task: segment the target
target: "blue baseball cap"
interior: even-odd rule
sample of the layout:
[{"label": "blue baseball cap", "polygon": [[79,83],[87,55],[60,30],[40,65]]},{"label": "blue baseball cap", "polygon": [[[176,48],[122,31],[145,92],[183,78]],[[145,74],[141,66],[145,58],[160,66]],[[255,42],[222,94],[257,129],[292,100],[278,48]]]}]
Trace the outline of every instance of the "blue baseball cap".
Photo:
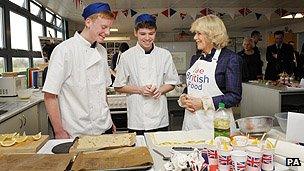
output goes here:
[{"label": "blue baseball cap", "polygon": [[85,9],[83,11],[82,15],[84,19],[86,19],[90,16],[96,13],[103,12],[111,12],[111,10],[109,4],[105,3],[93,3],[85,7]]},{"label": "blue baseball cap", "polygon": [[138,16],[135,21],[135,25],[138,25],[136,24],[146,22],[151,23],[156,25],[156,19],[153,15],[147,14],[142,14]]}]

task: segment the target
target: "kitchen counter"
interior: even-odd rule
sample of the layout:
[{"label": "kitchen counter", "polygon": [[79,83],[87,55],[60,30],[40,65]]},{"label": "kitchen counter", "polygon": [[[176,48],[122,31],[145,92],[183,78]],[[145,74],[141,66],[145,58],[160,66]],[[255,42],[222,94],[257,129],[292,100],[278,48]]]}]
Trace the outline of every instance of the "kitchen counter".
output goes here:
[{"label": "kitchen counter", "polygon": [[17,97],[2,97],[0,98],[0,102],[6,102],[8,105],[9,110],[5,113],[0,115],[0,124],[6,120],[29,108],[38,104],[39,103],[44,101],[43,97],[43,93],[42,93],[38,90],[34,92],[33,92],[32,96],[28,99],[26,99],[24,100]]},{"label": "kitchen counter", "polygon": [[304,113],[304,88],[287,88],[284,86],[278,86],[268,85],[260,83],[242,83],[243,90],[241,104],[240,106],[241,110],[241,117],[256,116],[263,115],[270,116],[274,116],[275,113],[281,112],[285,112],[290,111]]}]

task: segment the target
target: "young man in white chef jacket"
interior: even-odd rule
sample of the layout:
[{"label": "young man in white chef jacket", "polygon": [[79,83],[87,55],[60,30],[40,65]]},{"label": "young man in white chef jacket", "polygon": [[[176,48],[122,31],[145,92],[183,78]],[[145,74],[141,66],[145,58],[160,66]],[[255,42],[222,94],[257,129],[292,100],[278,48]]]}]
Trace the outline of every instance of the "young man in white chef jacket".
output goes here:
[{"label": "young man in white chef jacket", "polygon": [[106,101],[106,87],[110,85],[111,81],[107,59],[107,53],[105,48],[99,44],[103,42],[104,38],[110,34],[110,29],[114,21],[114,17],[110,10],[110,6],[106,3],[94,3],[87,6],[84,10],[82,15],[84,19],[85,26],[81,33],[76,32],[74,36],[60,44],[53,50],[45,83],[43,88],[45,104],[55,133],[55,138],[73,138],[82,134],[95,135],[99,135],[105,132],[111,132],[111,127],[115,132],[115,127],[112,121],[108,105]]},{"label": "young man in white chef jacket", "polygon": [[156,34],[156,20],[152,15],[146,14],[141,14],[136,18],[135,23],[134,35],[138,38],[137,45],[124,52],[121,56],[119,65],[117,67],[117,73],[115,81],[113,85],[116,91],[123,93],[127,93],[128,121],[128,126],[129,132],[135,132],[139,135],[141,135],[145,132],[164,131],[168,131],[169,120],[166,93],[174,89],[175,85],[179,84],[179,78],[170,53],[168,50],[155,46],[154,42]]}]

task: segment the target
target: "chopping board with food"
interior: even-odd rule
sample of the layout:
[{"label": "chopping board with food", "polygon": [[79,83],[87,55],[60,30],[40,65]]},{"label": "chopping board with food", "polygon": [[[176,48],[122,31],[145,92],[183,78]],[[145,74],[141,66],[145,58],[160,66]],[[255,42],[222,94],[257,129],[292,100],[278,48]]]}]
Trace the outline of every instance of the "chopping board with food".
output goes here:
[{"label": "chopping board with food", "polygon": [[58,154],[54,155],[48,154],[1,154],[0,157],[0,170],[24,170],[28,171],[41,170],[64,171],[67,166],[73,155],[69,154]]},{"label": "chopping board with food", "polygon": [[73,152],[90,151],[94,151],[104,149],[126,147],[134,146],[136,141],[136,134],[134,133],[126,133],[124,134],[107,134],[94,136],[88,135],[81,136],[78,138],[70,149],[70,153]]},{"label": "chopping board with food", "polygon": [[73,165],[72,170],[83,170],[81,169],[90,170],[128,170],[133,169],[137,170],[150,168],[153,164],[153,160],[147,147],[124,147],[117,149],[105,150],[93,152],[81,152],[77,157]]},{"label": "chopping board with food", "polygon": [[15,133],[13,134],[0,134],[0,153],[35,153],[48,141],[49,137],[48,135],[41,135],[41,133],[39,133],[36,135],[25,135],[19,136],[21,135]]}]

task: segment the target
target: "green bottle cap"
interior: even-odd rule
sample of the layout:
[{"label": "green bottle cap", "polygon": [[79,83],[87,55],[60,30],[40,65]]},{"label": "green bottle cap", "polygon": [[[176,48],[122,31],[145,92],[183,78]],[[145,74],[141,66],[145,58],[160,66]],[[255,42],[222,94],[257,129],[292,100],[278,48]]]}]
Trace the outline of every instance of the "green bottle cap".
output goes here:
[{"label": "green bottle cap", "polygon": [[226,108],[225,107],[225,104],[222,102],[219,103],[219,108],[222,109]]}]

